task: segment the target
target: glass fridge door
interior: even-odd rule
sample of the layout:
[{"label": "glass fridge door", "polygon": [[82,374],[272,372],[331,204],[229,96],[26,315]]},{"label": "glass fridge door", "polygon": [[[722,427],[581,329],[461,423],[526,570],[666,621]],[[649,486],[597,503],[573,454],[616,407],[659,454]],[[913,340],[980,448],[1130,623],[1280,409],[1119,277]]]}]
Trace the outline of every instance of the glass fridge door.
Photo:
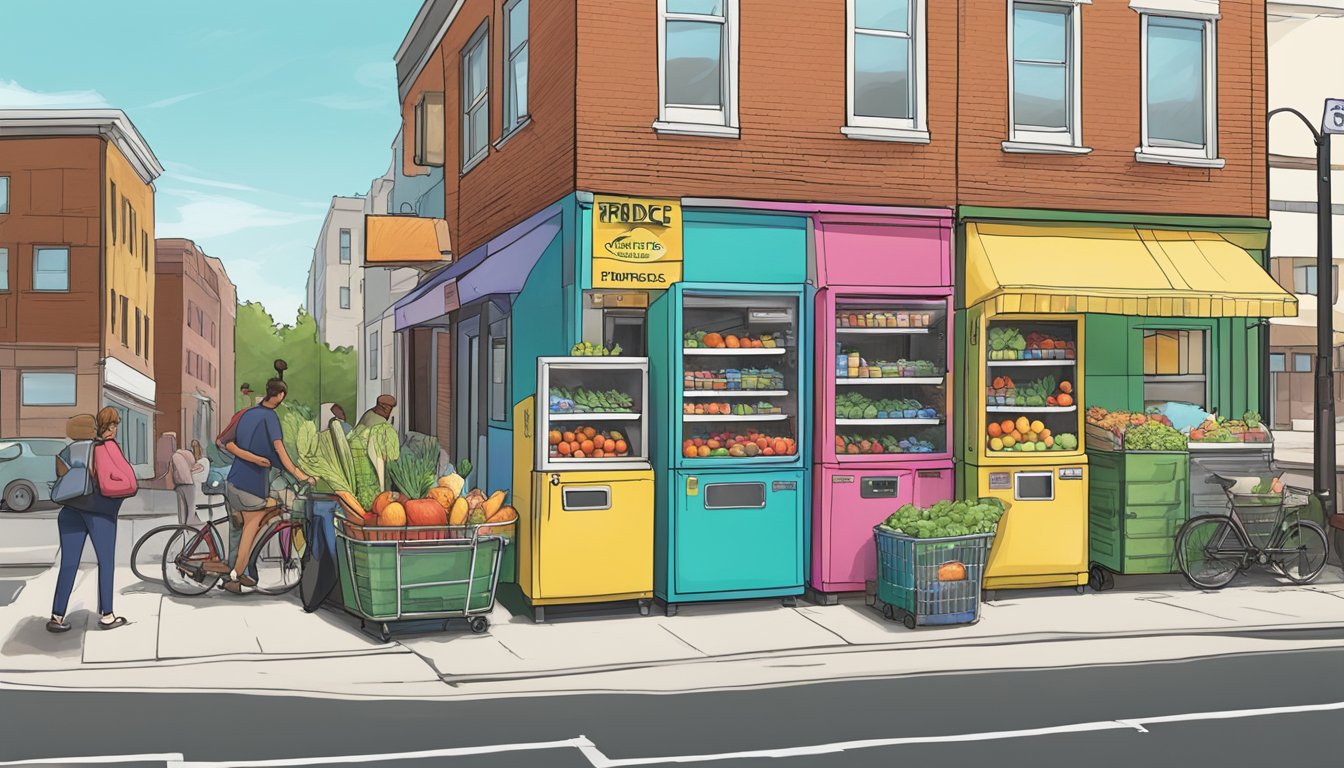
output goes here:
[{"label": "glass fridge door", "polygon": [[1000,457],[1044,452],[1060,455],[1076,455],[1084,450],[1080,441],[1081,415],[1077,385],[1082,374],[1078,364],[1077,323],[1071,320],[997,319],[989,321],[984,341],[986,374],[984,385],[986,428],[984,443],[989,455]]},{"label": "glass fridge door", "polygon": [[683,410],[680,448],[685,459],[769,461],[798,455],[800,361],[798,342],[799,298],[787,295],[717,296],[686,294],[683,309]]},{"label": "glass fridge door", "polygon": [[834,451],[840,461],[851,461],[889,454],[947,454],[948,305],[945,300],[880,300],[839,298],[836,303],[835,331],[836,345],[833,360],[817,362],[833,366],[836,384]]},{"label": "glass fridge door", "polygon": [[538,465],[545,470],[642,468],[649,466],[646,426],[647,362],[645,358],[572,358],[543,358],[539,360],[538,439],[546,441],[538,446]]}]

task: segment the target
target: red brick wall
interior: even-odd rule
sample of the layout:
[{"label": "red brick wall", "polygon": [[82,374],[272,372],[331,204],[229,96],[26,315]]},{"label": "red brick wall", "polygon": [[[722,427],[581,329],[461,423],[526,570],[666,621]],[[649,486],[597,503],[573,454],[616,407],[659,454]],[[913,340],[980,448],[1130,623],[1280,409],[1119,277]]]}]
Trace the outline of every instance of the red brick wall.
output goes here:
[{"label": "red brick wall", "polygon": [[1007,51],[1007,15],[1004,1],[961,2],[961,50],[958,203],[972,205],[1205,215],[1266,216],[1264,0],[1222,0],[1216,25],[1218,89],[1217,99],[1219,156],[1227,161],[1223,169],[1203,169],[1136,163],[1133,150],[1140,144],[1140,16],[1123,1],[1103,0],[1082,6],[1082,143],[1094,151],[1086,156],[1025,155],[1004,153],[1000,145],[1008,136]]},{"label": "red brick wall", "polygon": [[711,196],[783,200],[930,205],[950,205],[954,195],[956,47],[955,5],[944,0],[928,1],[928,104],[931,144],[925,145],[848,139],[840,131],[846,120],[845,0],[742,0],[739,72],[740,139],[657,135],[650,126],[659,116],[656,3],[639,1],[579,0],[579,63],[582,81],[578,103],[578,187],[590,191],[668,196]]}]

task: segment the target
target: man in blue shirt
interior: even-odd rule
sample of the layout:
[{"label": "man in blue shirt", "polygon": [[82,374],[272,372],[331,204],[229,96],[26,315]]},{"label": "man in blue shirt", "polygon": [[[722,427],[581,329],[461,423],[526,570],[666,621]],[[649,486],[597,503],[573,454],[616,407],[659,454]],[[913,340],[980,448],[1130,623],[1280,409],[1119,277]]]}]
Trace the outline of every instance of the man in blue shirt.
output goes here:
[{"label": "man in blue shirt", "polygon": [[232,463],[225,486],[225,502],[231,515],[241,518],[241,535],[232,571],[223,587],[236,595],[257,584],[245,573],[256,537],[262,527],[279,509],[277,501],[268,497],[271,467],[278,463],[299,481],[305,483],[311,482],[311,478],[292,463],[284,447],[280,422],[275,410],[287,396],[287,386],[282,379],[276,378],[267,382],[266,395],[259,405],[247,410],[239,417],[234,439],[225,446],[238,460]]}]

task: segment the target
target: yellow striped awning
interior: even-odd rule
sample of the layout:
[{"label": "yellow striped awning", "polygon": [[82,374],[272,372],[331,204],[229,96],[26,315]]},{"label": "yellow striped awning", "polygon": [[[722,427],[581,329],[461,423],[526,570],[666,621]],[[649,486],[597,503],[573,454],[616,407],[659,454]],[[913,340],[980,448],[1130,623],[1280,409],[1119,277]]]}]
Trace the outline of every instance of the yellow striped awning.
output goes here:
[{"label": "yellow striped awning", "polygon": [[966,305],[984,304],[987,314],[1028,313],[1096,313],[1157,317],[1291,317],[1297,314],[1296,298],[1279,286],[1245,249],[1216,233],[1117,227],[967,223],[966,228]]}]

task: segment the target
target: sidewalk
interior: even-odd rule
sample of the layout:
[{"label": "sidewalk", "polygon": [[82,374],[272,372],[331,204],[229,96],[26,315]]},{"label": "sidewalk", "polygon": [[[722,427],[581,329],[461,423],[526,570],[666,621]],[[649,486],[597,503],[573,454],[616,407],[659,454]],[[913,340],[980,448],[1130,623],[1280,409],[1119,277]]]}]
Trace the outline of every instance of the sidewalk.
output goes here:
[{"label": "sidewalk", "polygon": [[536,624],[497,605],[488,635],[470,635],[459,620],[446,632],[407,636],[386,645],[359,631],[357,620],[337,611],[303,614],[294,597],[231,596],[219,591],[197,598],[181,598],[135,580],[128,570],[119,578],[117,610],[134,623],[106,634],[93,627],[94,569],[83,571],[70,612],[77,629],[57,637],[44,631],[54,580],[52,570],[30,577],[12,604],[1,605],[0,686],[113,690],[209,690],[341,697],[452,698],[610,690],[667,692],[931,672],[1173,659],[1290,648],[1344,645],[1344,581],[1332,566],[1314,586],[1293,588],[1253,574],[1220,593],[1201,593],[1187,587],[1180,577],[1118,577],[1116,590],[1079,595],[1070,590],[1000,592],[975,626],[910,630],[881,618],[858,597],[834,606],[783,607],[776,601],[683,606],[678,617],[640,616],[632,609]]},{"label": "sidewalk", "polygon": [[[50,565],[54,560],[58,547],[58,534],[56,522],[58,507],[20,514],[0,512],[0,566]],[[120,513],[117,547],[118,563],[129,563],[129,556],[136,540],[144,533],[156,526],[176,521],[176,495],[171,491],[148,489],[141,489],[137,495],[126,500]],[[94,560],[92,548],[87,546],[82,561],[91,564]]]}]

